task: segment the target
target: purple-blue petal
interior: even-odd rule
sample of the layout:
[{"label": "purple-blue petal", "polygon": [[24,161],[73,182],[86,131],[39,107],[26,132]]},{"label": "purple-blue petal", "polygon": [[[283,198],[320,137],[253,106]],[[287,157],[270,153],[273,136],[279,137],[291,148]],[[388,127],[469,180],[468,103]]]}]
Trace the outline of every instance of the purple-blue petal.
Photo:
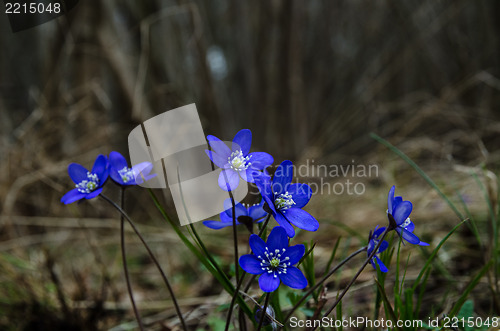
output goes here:
[{"label": "purple-blue petal", "polygon": [[243,178],[243,174],[244,172],[244,180],[250,183],[255,183],[255,178],[259,176],[260,175],[260,171],[256,170],[258,169],[253,168],[253,165],[251,165],[243,172],[241,173]]},{"label": "purple-blue petal", "polygon": [[423,246],[429,246],[429,243],[428,243],[421,241],[418,243],[418,245]]},{"label": "purple-blue petal", "polygon": [[377,226],[373,233],[373,238],[377,238],[384,232],[386,228],[384,227],[382,227],[378,228],[378,224]]},{"label": "purple-blue petal", "polygon": [[[120,185],[129,185],[131,184],[125,183],[124,183],[116,168],[112,167],[109,170],[109,175],[113,181]],[[135,185],[135,181],[130,181],[133,182]]]},{"label": "purple-blue petal", "polygon": [[84,193],[79,192],[78,189],[74,188],[76,189],[71,190],[64,195],[61,199],[60,201],[65,204],[69,204],[84,198],[86,194]]},{"label": "purple-blue petal", "polygon": [[267,273],[267,272],[262,274],[259,278],[259,285],[262,291],[265,292],[272,292],[276,290],[279,287],[280,283],[280,279],[279,277],[275,277],[275,273],[274,272],[270,273]]},{"label": "purple-blue petal", "polygon": [[397,207],[403,200],[401,196],[398,196],[394,197],[392,204],[393,210],[394,211]]},{"label": "purple-blue petal", "polygon": [[110,167],[116,169],[117,171],[121,170],[126,167],[128,168],[128,164],[124,156],[118,152],[114,151],[111,151],[109,157],[109,161]]},{"label": "purple-blue petal", "polygon": [[319,224],[317,220],[311,215],[307,212],[299,208],[291,208],[283,211],[283,215],[285,216],[288,221],[297,227],[307,231],[315,231],[319,228]]},{"label": "purple-blue petal", "polygon": [[249,239],[249,243],[250,247],[251,248],[253,253],[258,257],[260,256],[263,257],[265,256],[266,247],[266,243],[257,235],[256,234],[252,234]]},{"label": "purple-blue petal", "polygon": [[264,272],[264,270],[262,270],[261,261],[256,256],[252,254],[247,254],[249,255],[244,255],[240,257],[239,261],[239,265],[240,265],[242,269],[248,273],[256,275],[260,274]]},{"label": "purple-blue petal", "polygon": [[408,218],[412,211],[412,203],[409,201],[404,201],[400,203],[394,208],[393,215],[393,217],[396,222],[397,225],[400,225]]},{"label": "purple-blue petal", "polygon": [[278,166],[274,174],[272,185],[272,190],[276,197],[277,196],[285,192],[288,186],[291,182],[293,175],[293,165],[291,161],[285,160]]},{"label": "purple-blue petal", "polygon": [[97,175],[100,181],[99,185],[102,185],[107,178],[108,176],[108,161],[106,156],[104,155],[99,155],[95,161],[91,172]]},{"label": "purple-blue petal", "polygon": [[380,246],[378,252],[379,253],[380,253],[384,251],[388,248],[389,245],[387,241],[384,240]]},{"label": "purple-blue petal", "polygon": [[412,244],[418,244],[420,243],[420,239],[417,236],[410,232],[402,228],[397,228],[396,230],[400,235],[403,239]]},{"label": "purple-blue petal", "polygon": [[244,156],[248,155],[251,147],[252,135],[251,131],[247,129],[241,129],[235,136],[233,140],[232,151],[237,151],[241,149],[242,152]]},{"label": "purple-blue petal", "polygon": [[293,238],[295,235],[295,230],[288,220],[279,212],[278,212],[274,214],[273,215],[278,224],[285,229],[286,232],[288,237]]},{"label": "purple-blue petal", "polygon": [[231,155],[231,151],[227,145],[222,141],[218,138],[212,135],[207,135],[207,139],[212,150],[219,155],[227,160],[227,158]]},{"label": "purple-blue petal", "polygon": [[71,163],[68,167],[68,173],[73,182],[77,184],[81,182],[82,181],[87,179],[87,176],[88,170],[79,164],[73,163]]},{"label": "purple-blue petal", "polygon": [[279,274],[279,277],[284,284],[292,288],[297,289],[302,289],[306,287],[308,283],[307,284],[307,280],[301,271],[296,267],[288,267],[286,271],[286,273],[283,273]]},{"label": "purple-blue petal", "polygon": [[[233,225],[232,220],[230,222],[220,221],[208,220],[210,221],[204,221],[203,224],[208,227],[212,229],[216,229],[216,230],[224,228]],[[240,223],[236,222],[237,225]]]},{"label": "purple-blue petal", "polygon": [[271,188],[271,182],[269,176],[263,175],[262,175],[255,179],[255,183],[257,186],[262,196],[269,206],[273,212],[277,212],[276,211],[274,204],[274,195]]},{"label": "purple-blue petal", "polygon": [[[233,221],[231,216],[229,216],[225,211],[221,213],[219,215],[222,222],[227,223],[231,225],[233,224]],[[236,223],[238,224],[237,220],[236,218]]]},{"label": "purple-blue petal", "polygon": [[305,246],[301,244],[291,246],[287,248],[285,252],[281,255],[281,260],[285,259],[287,257],[290,259],[286,262],[292,264],[290,265],[294,265],[299,262],[302,257],[304,256],[305,252]]},{"label": "purple-blue petal", "polygon": [[98,188],[92,192],[86,195],[85,198],[87,199],[91,199],[97,197],[103,190],[103,188],[101,187],[99,188]]},{"label": "purple-blue petal", "polygon": [[248,216],[250,216],[253,220],[257,220],[266,216],[267,214],[263,208],[263,206],[265,201],[263,198],[260,203],[256,205],[252,206],[248,209]]},{"label": "purple-blue petal", "polygon": [[[385,273],[388,272],[388,268],[385,265],[381,260],[379,257],[376,256],[374,257],[380,270],[381,271]],[[372,264],[373,266],[373,263]]]},{"label": "purple-blue petal", "polygon": [[393,211],[393,203],[395,190],[395,186],[392,186],[389,192],[388,197],[388,201],[387,199],[388,205],[388,211],[391,215]]},{"label": "purple-blue petal", "polygon": [[[240,216],[248,216],[248,213],[246,208],[240,203],[236,203],[235,206],[235,215],[237,219]],[[230,198],[229,198],[224,201],[223,205],[224,209],[224,213],[231,218],[232,218],[233,213],[232,212],[232,202]]]},{"label": "purple-blue petal", "polygon": [[292,195],[292,199],[296,203],[292,206],[296,208],[301,208],[305,206],[309,201],[312,195],[312,191],[308,184],[296,183],[295,184],[291,184],[289,185],[287,191]]},{"label": "purple-blue petal", "polygon": [[224,168],[228,162],[228,158],[226,157],[221,156],[213,151],[207,150],[205,150],[205,152],[211,161],[220,168]]},{"label": "purple-blue petal", "polygon": [[278,249],[281,254],[282,249],[288,247],[288,237],[286,231],[283,227],[279,226],[275,226],[271,231],[267,239],[266,244],[270,252],[273,252]]},{"label": "purple-blue petal", "polygon": [[226,191],[232,191],[236,189],[238,187],[240,179],[238,173],[235,171],[231,169],[226,169],[228,170],[222,170],[220,174],[218,179],[218,183],[220,188]]},{"label": "purple-blue petal", "polygon": [[249,154],[250,158],[249,163],[250,161],[252,165],[255,169],[262,170],[271,165],[274,161],[273,157],[269,154],[265,152],[254,152]]},{"label": "purple-blue petal", "polygon": [[[157,176],[157,174],[153,173],[154,174],[150,174],[153,169],[153,164],[150,162],[145,161],[147,162],[142,162],[132,167],[132,170],[134,174],[134,179],[135,180],[129,181],[134,183],[135,184],[140,184],[153,178]],[[129,184],[132,185],[134,184]]]}]

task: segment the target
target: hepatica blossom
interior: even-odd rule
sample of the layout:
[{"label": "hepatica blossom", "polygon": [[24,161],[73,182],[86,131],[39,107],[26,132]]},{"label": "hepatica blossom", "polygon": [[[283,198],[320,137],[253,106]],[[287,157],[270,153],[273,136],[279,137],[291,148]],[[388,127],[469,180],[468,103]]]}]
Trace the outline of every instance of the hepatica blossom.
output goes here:
[{"label": "hepatica blossom", "polygon": [[304,230],[311,231],[316,231],[319,226],[318,221],[311,215],[307,212],[301,209],[309,202],[312,194],[311,188],[306,184],[298,184],[300,183],[291,184],[293,173],[293,165],[291,161],[285,160],[276,169],[272,182],[268,175],[263,174],[258,177],[255,182],[259,189],[269,208],[268,210],[273,216],[280,226],[284,228],[289,237],[294,237],[295,231],[292,224]]},{"label": "hepatica blossom", "polygon": [[[379,243],[380,237],[386,228],[384,227],[378,228],[378,226],[373,230],[375,231],[370,231],[369,242],[367,248],[367,258],[371,255],[373,251]],[[384,251],[388,248],[388,242],[384,240],[370,262],[375,270],[377,264],[382,272],[387,272],[388,270],[387,268],[377,255],[378,254]]]},{"label": "hepatica blossom", "polygon": [[296,289],[304,289],[307,285],[307,280],[299,269],[294,266],[303,256],[305,252],[305,246],[301,244],[288,247],[288,237],[284,228],[278,226],[273,228],[268,237],[267,242],[264,242],[258,235],[252,234],[249,241],[253,254],[244,255],[240,257],[239,263],[243,270],[251,274],[260,275],[259,280],[259,285],[262,291],[267,292],[273,292],[278,288],[281,282],[290,287]]},{"label": "hepatica blossom", "polygon": [[91,199],[97,196],[102,192],[102,188],[108,177],[108,161],[105,155],[99,155],[95,161],[92,169],[90,172],[80,164],[73,163],[68,166],[68,171],[70,178],[74,181],[76,188],[75,188],[64,195],[60,200],[65,204],[69,204],[84,198]]},{"label": "hepatica blossom", "polygon": [[156,176],[156,174],[150,175],[153,165],[149,162],[143,162],[133,166],[132,168],[129,168],[126,159],[119,152],[112,151],[109,156],[109,174],[112,180],[116,183],[122,186],[127,186],[139,184],[144,182]]},{"label": "hepatica blossom", "polygon": [[211,161],[223,170],[219,176],[218,182],[220,187],[224,190],[229,191],[236,189],[239,184],[240,177],[247,182],[254,183],[254,176],[265,168],[273,163],[273,158],[270,154],[263,152],[257,152],[249,153],[250,151],[252,136],[251,131],[247,129],[243,129],[238,132],[233,139],[231,149],[222,141],[218,138],[212,135],[206,136],[213,151],[205,150]]},{"label": "hepatica blossom", "polygon": [[395,189],[393,185],[389,192],[388,197],[388,211],[387,211],[390,223],[390,227],[394,228],[398,235],[408,242],[412,244],[417,244],[423,246],[428,246],[429,244],[421,241],[413,232],[415,227],[408,216],[411,214],[412,208],[412,203],[409,201],[403,201],[402,197],[398,196],[394,197]]},{"label": "hepatica blossom", "polygon": [[[241,203],[237,203],[235,206],[235,211],[236,225],[243,224],[247,226],[250,230],[254,223],[262,222],[267,214],[263,208],[264,202],[263,198],[260,203],[252,205],[245,205]],[[220,221],[214,221],[212,220],[202,222],[206,226],[213,229],[220,229],[229,226],[233,226],[233,221],[232,204],[230,199],[227,199],[224,203],[225,210],[220,214]]]}]

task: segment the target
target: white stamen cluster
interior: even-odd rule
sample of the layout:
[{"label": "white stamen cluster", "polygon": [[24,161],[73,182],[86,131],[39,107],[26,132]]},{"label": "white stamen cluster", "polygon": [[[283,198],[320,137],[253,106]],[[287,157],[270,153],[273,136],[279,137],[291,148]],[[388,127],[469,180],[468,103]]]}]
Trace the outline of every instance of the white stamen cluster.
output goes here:
[{"label": "white stamen cluster", "polygon": [[[293,199],[291,193],[290,195],[288,191],[283,194],[279,195],[278,198],[275,199],[274,203],[276,208],[281,210],[285,210],[290,208],[291,207],[296,204]],[[275,195],[277,194],[276,192]]]},{"label": "white stamen cluster", "polygon": [[76,184],[76,187],[80,193],[85,193],[87,194],[92,192],[99,187],[99,179],[97,175],[89,172],[87,172],[87,179],[80,182],[80,183]]},{"label": "white stamen cluster", "polygon": [[409,217],[399,226],[401,227],[405,229],[406,229],[406,227],[410,225],[411,221]]},{"label": "white stamen cluster", "polygon": [[252,157],[251,155],[244,157],[242,152],[241,149],[240,150],[233,152],[228,158],[228,163],[233,170],[237,171],[241,171],[245,170],[251,165],[250,158]]},{"label": "white stamen cluster", "polygon": [[248,208],[259,205],[259,203],[250,204],[242,203],[243,206],[248,209]]},{"label": "white stamen cluster", "polygon": [[124,183],[128,183],[130,181],[134,179],[134,173],[132,169],[125,166],[124,168],[118,171],[118,173]]},{"label": "white stamen cluster", "polygon": [[273,252],[269,252],[268,246],[263,254],[265,254],[264,258],[260,255],[256,257],[261,260],[260,265],[263,271],[269,273],[274,273],[274,278],[276,278],[278,273],[279,274],[283,273],[286,274],[287,268],[291,263],[285,261],[289,261],[289,257],[282,258],[282,254],[287,250],[284,247],[281,251],[277,249]]}]

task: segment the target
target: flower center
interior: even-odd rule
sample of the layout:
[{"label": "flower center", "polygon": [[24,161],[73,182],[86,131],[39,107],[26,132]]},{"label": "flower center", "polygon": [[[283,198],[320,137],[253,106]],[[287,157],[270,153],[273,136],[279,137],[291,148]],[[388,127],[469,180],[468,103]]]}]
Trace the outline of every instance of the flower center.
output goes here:
[{"label": "flower center", "polygon": [[284,247],[281,251],[277,249],[273,252],[269,252],[269,250],[266,246],[266,250],[264,253],[265,255],[264,259],[260,254],[258,257],[261,261],[260,266],[263,271],[269,273],[274,273],[274,278],[276,278],[277,274],[286,273],[288,265],[289,267],[291,262],[287,262],[289,259],[289,257],[282,257],[282,255],[286,250]]},{"label": "flower center", "polygon": [[89,172],[87,172],[87,179],[80,182],[80,183],[76,184],[76,187],[80,193],[85,193],[87,194],[92,192],[98,188],[99,184],[99,179],[97,175]]},{"label": "flower center", "polygon": [[120,176],[123,182],[126,183],[134,179],[134,173],[132,169],[127,167],[124,167],[124,168],[118,171],[118,173]]},{"label": "flower center", "polygon": [[279,197],[275,199],[274,203],[277,209],[284,210],[288,209],[295,204],[294,199],[293,201],[292,195],[287,192],[285,192],[285,193],[278,196]]},{"label": "flower center", "polygon": [[247,169],[251,164],[249,161],[251,157],[251,155],[244,157],[244,156],[240,148],[240,150],[233,152],[228,158],[228,162],[231,168],[232,169],[236,171],[242,171]]},{"label": "flower center", "polygon": [[273,268],[277,268],[279,265],[280,264],[280,260],[277,258],[273,258],[270,262],[270,266]]}]

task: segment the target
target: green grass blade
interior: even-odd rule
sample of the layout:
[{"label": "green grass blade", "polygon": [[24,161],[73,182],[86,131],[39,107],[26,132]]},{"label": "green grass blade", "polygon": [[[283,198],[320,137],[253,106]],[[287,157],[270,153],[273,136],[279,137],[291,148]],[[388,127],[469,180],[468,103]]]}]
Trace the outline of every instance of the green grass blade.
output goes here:
[{"label": "green grass blade", "polygon": [[430,256],[427,260],[424,266],[417,277],[413,286],[413,290],[414,292],[419,283],[427,268],[429,268],[432,262],[435,258],[437,254],[442,246],[447,240],[461,225],[465,223],[468,219],[465,219],[458,224],[442,239],[438,245],[433,251]]},{"label": "green grass blade", "polygon": [[399,149],[384,139],[374,133],[370,133],[371,137],[385,146],[401,158],[411,166],[441,197],[461,220],[465,218],[462,214],[445,194],[441,191],[437,185],[418,165]]},{"label": "green grass blade", "polygon": [[456,315],[460,310],[462,306],[466,301],[470,293],[478,283],[480,280],[486,273],[493,263],[493,261],[489,261],[470,282],[458,300],[455,304],[450,311],[449,316],[452,317]]}]

